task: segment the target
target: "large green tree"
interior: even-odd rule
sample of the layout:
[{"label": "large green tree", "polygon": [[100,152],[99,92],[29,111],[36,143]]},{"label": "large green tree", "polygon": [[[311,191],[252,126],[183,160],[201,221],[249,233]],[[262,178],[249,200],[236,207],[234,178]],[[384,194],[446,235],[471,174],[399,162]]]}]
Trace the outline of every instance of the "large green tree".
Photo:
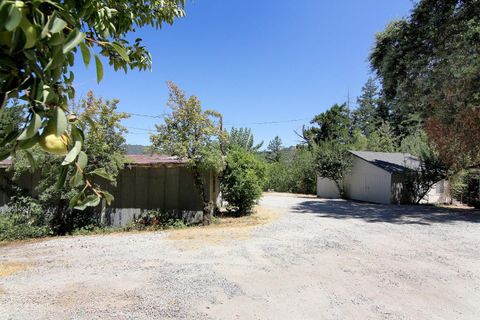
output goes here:
[{"label": "large green tree", "polygon": [[184,0],[156,0],[152,1],[136,0],[28,0],[22,1],[2,0],[0,4],[0,109],[9,108],[11,99],[17,98],[26,102],[20,128],[14,128],[5,136],[1,137],[0,146],[10,146],[0,156],[4,159],[26,145],[41,144],[44,150],[57,155],[66,155],[62,165],[73,165],[78,158],[83,144],[82,126],[68,107],[75,95],[73,83],[76,60],[80,53],[86,66],[94,62],[97,73],[97,81],[101,81],[103,75],[102,56],[117,70],[137,69],[142,70],[150,68],[151,57],[139,38],[132,41],[130,34],[139,28],[146,26],[159,28],[165,23],[173,23],[176,18],[184,16]]},{"label": "large green tree", "polygon": [[221,118],[219,113],[209,110],[203,110],[199,99],[195,96],[187,97],[185,92],[172,82],[168,82],[169,94],[169,99],[167,104],[171,109],[171,114],[165,117],[163,124],[156,125],[157,133],[151,135],[152,150],[158,152],[162,152],[188,161],[189,166],[193,172],[195,184],[199,191],[203,204],[203,225],[209,225],[211,221],[215,204],[210,202],[206,188],[206,182],[203,174],[212,170],[219,172],[223,169],[224,162],[221,150],[222,131],[215,121]]},{"label": "large green tree", "polygon": [[361,96],[357,100],[358,107],[352,113],[352,117],[353,127],[360,130],[364,135],[368,137],[377,127],[380,118],[377,112],[378,107],[379,103],[379,90],[373,78],[369,78],[366,83],[363,87]]},{"label": "large green tree", "polygon": [[255,140],[250,128],[238,128],[232,127],[228,137],[228,146],[231,148],[236,148],[238,147],[250,152],[257,152],[263,145],[263,141],[255,145]]},{"label": "large green tree", "polygon": [[429,137],[440,153],[441,158],[450,166],[458,168],[480,165],[480,145],[478,141],[480,134],[480,73],[480,0],[421,0],[415,6],[410,17],[390,23],[385,30],[377,35],[375,45],[370,57],[371,64],[381,81],[386,100],[391,106],[393,115],[397,124],[405,124],[403,128],[412,128],[414,133],[417,129],[412,124],[423,125]]},{"label": "large green tree", "polygon": [[338,105],[340,104],[334,104],[331,108],[324,112],[315,116],[311,122],[312,126],[303,130],[303,137],[308,143],[313,142],[318,144],[324,141],[331,140],[335,140],[341,143],[347,143],[350,139],[350,132],[352,127],[352,123],[350,115],[350,111],[346,104]]}]

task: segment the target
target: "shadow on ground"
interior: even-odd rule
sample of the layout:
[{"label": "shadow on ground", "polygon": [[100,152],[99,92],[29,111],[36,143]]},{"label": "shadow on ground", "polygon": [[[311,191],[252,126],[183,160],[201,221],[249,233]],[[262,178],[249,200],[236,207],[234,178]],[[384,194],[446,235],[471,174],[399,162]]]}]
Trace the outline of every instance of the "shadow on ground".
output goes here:
[{"label": "shadow on ground", "polygon": [[361,202],[338,200],[328,200],[318,200],[304,201],[293,207],[296,212],[307,214],[312,214],[318,217],[324,218],[347,219],[360,219],[369,222],[383,222],[401,224],[415,224],[428,225],[434,223],[453,223],[458,221],[465,222],[480,223],[480,212],[474,210],[445,208],[423,205],[386,205],[365,203]]}]

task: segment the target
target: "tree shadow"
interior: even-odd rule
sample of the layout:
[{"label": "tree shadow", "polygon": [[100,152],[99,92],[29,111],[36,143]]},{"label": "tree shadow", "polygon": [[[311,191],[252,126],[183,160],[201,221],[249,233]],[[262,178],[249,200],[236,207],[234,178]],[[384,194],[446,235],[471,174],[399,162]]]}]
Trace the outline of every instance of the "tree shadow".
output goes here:
[{"label": "tree shadow", "polygon": [[480,223],[480,212],[475,210],[468,209],[444,208],[426,205],[386,205],[352,201],[324,199],[320,200],[304,201],[293,207],[294,211],[304,214],[311,214],[321,218],[350,219],[359,219],[370,223],[381,222],[400,224],[410,224],[429,225],[435,223],[446,223],[463,222]]}]

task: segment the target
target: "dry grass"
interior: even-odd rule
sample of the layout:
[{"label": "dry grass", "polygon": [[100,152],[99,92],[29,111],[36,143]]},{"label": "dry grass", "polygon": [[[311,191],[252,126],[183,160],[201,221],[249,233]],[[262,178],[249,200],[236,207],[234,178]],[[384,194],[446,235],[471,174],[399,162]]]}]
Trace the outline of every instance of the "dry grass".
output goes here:
[{"label": "dry grass", "polygon": [[5,277],[13,274],[19,272],[23,271],[27,269],[27,265],[22,263],[14,262],[8,262],[6,263],[0,263],[0,277]]},{"label": "dry grass", "polygon": [[43,238],[26,239],[20,240],[12,240],[0,241],[0,248],[5,247],[10,247],[19,246],[27,244],[38,243],[51,240],[54,237],[45,237]]},{"label": "dry grass", "polygon": [[224,242],[229,241],[245,240],[249,238],[252,231],[255,227],[269,223],[275,220],[280,216],[277,212],[257,206],[253,214],[247,216],[235,218],[236,217],[223,217],[219,218],[219,222],[206,227],[194,227],[185,229],[170,231],[168,237],[169,240],[175,241],[174,245],[180,250],[192,250],[199,249],[207,245],[218,245]]}]

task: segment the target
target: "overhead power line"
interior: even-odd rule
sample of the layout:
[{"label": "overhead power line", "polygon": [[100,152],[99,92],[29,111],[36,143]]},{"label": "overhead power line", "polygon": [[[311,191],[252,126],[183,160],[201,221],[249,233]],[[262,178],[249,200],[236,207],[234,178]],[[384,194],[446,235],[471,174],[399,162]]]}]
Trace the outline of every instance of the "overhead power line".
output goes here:
[{"label": "overhead power line", "polygon": [[238,126],[257,125],[261,125],[278,124],[296,122],[310,120],[310,118],[302,118],[298,119],[283,120],[275,121],[269,121],[261,122],[241,123],[225,123],[225,125],[234,126]]},{"label": "overhead power line", "polygon": [[[310,120],[310,118],[299,118],[297,119],[282,120],[274,121],[255,122],[245,123],[226,123],[223,125],[230,126],[239,126],[262,125],[270,125],[275,124],[290,123]],[[134,127],[126,126],[127,129],[144,131],[146,133],[130,133],[133,134],[146,134],[154,133],[158,132],[154,129],[150,128]],[[132,113],[128,113],[129,115],[134,116],[154,118],[163,118],[166,116],[162,115],[152,115]]]}]

